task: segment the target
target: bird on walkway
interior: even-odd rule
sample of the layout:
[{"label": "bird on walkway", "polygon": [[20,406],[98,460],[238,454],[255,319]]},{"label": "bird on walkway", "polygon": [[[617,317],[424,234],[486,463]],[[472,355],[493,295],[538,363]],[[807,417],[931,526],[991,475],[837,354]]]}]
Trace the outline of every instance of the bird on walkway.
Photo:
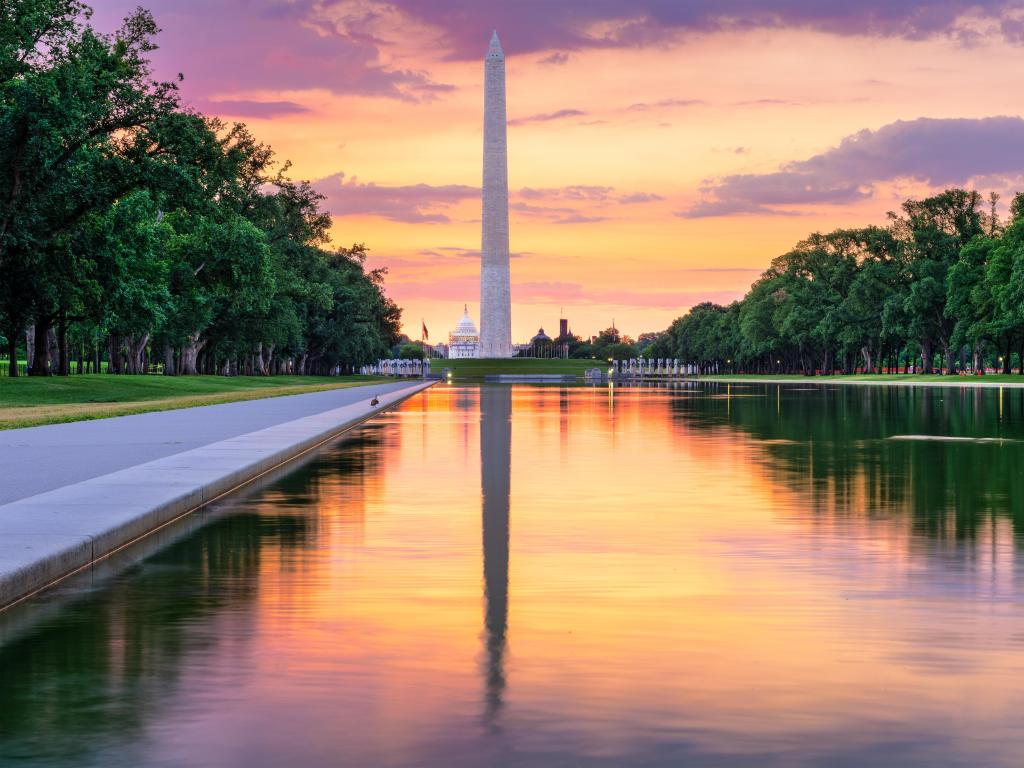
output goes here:
[{"label": "bird on walkway", "polygon": [[376,396],[371,400],[370,405],[372,406],[376,406],[379,404],[379,400]]}]

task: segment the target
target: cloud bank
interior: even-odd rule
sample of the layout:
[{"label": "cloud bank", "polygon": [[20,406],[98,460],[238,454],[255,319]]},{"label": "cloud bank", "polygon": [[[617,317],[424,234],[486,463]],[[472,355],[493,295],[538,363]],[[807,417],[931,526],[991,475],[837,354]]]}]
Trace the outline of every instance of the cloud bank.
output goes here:
[{"label": "cloud bank", "polygon": [[334,216],[370,215],[401,223],[447,223],[451,220],[444,210],[467,199],[480,198],[480,188],[464,185],[449,185],[435,186],[422,183],[413,185],[395,186],[382,186],[372,183],[361,183],[354,177],[347,179],[345,173],[341,172],[315,182],[314,187],[325,196],[325,209]]},{"label": "cloud bank", "polygon": [[[450,223],[448,209],[465,201],[479,201],[480,187],[456,184],[444,185],[417,184],[390,186],[364,182],[340,172],[314,182],[314,187],[325,196],[325,209],[335,217],[364,215],[379,217],[391,221],[416,224],[429,223]],[[620,193],[610,186],[588,185],[569,185],[555,188],[524,188],[512,192],[509,208],[512,213],[545,220],[557,224],[585,224],[601,222],[611,218],[600,210],[617,204],[634,205],[660,201],[663,197],[649,192]]]},{"label": "cloud bank", "polygon": [[[987,33],[1024,45],[1024,29],[1019,0],[774,0],[527,0],[514,3],[494,0],[257,0],[149,0],[148,4],[164,31],[155,60],[168,77],[184,71],[189,91],[199,94],[325,89],[337,94],[352,94],[410,100],[430,100],[453,89],[451,85],[435,82],[426,71],[390,63],[393,53],[408,54],[407,41],[413,40],[419,54],[439,45],[445,58],[468,61],[483,58],[491,28],[497,28],[511,55],[540,54],[543,65],[564,65],[573,51],[606,48],[638,48],[675,42],[690,34],[712,34],[721,31],[784,28],[813,30],[841,36],[873,36],[920,40],[943,35],[974,43],[980,33],[964,21],[967,16],[987,23]],[[97,3],[95,21],[101,28],[111,29],[136,6],[138,0],[107,0]]]},{"label": "cloud bank", "polygon": [[845,36],[865,35],[919,40],[940,35],[966,36],[962,21],[969,13],[1001,23],[1008,38],[1015,34],[1023,38],[1022,26],[1006,13],[1020,7],[1014,0],[845,0],[623,0],[524,0],[513,4],[503,0],[447,0],[444,4],[431,0],[392,0],[392,5],[405,14],[441,30],[442,39],[454,58],[472,59],[481,57],[489,29],[497,27],[507,50],[526,53],[554,50],[564,52],[589,48],[640,47],[663,43],[668,39],[691,33],[710,33],[737,29],[790,28],[807,29]]},{"label": "cloud bank", "polygon": [[790,162],[771,173],[730,175],[709,181],[703,189],[703,199],[690,208],[675,214],[686,219],[737,214],[792,214],[789,206],[853,203],[873,196],[877,183],[907,179],[937,187],[963,184],[977,177],[1014,176],[1024,173],[1024,122],[1020,117],[990,117],[981,119],[921,119],[891,123],[875,131],[864,130],[843,139],[838,146],[805,160]]}]

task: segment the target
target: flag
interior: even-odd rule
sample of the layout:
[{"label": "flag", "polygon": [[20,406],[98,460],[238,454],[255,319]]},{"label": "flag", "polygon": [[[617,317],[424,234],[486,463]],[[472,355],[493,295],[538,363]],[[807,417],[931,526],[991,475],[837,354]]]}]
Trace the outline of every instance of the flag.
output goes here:
[{"label": "flag", "polygon": [[429,340],[429,333],[424,321],[421,320],[422,326],[422,338],[424,341]]}]

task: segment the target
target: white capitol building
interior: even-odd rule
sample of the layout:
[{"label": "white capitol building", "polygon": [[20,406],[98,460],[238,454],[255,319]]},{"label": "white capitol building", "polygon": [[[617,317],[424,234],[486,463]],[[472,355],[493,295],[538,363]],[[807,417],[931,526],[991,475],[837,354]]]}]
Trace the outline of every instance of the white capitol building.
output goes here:
[{"label": "white capitol building", "polygon": [[469,315],[467,305],[464,309],[464,314],[453,331],[449,334],[448,353],[448,358],[480,358],[480,336],[475,324]]}]

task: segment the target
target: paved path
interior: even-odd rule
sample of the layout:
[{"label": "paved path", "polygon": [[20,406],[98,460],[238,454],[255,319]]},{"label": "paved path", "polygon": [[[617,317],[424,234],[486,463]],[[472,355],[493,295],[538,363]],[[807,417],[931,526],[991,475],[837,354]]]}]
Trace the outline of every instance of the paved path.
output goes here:
[{"label": "paved path", "polygon": [[140,464],[283,423],[364,401],[368,403],[374,396],[407,387],[412,382],[405,380],[398,382],[239,402],[95,420],[0,431],[0,465],[3,477],[0,483],[0,505]]},{"label": "paved path", "polygon": [[[409,380],[387,384],[78,423],[4,432],[0,466],[21,496],[0,505],[0,610],[73,573],[82,571],[136,541],[250,481],[265,474],[430,386],[433,382]],[[381,402],[370,405],[375,394]]]}]

